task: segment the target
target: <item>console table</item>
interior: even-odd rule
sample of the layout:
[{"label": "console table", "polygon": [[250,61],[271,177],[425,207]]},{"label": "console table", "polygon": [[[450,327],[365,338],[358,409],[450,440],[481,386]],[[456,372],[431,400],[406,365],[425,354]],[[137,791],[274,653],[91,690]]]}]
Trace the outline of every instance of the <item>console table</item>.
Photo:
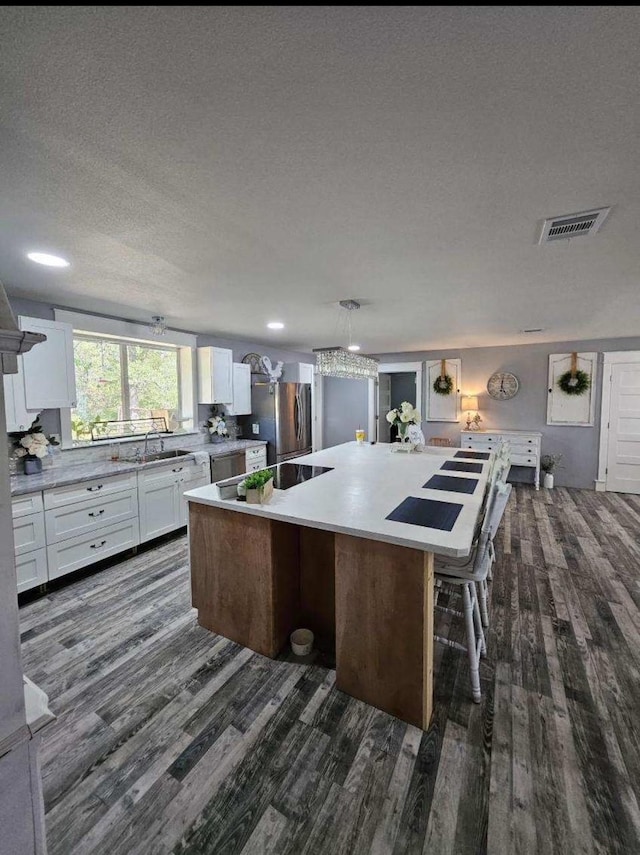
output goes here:
[{"label": "console table", "polygon": [[511,447],[511,465],[529,467],[534,469],[534,479],[535,489],[539,490],[541,446],[542,432],[532,431],[494,429],[496,430],[466,431],[461,431],[461,448],[485,451],[498,451],[502,443],[508,441]]}]

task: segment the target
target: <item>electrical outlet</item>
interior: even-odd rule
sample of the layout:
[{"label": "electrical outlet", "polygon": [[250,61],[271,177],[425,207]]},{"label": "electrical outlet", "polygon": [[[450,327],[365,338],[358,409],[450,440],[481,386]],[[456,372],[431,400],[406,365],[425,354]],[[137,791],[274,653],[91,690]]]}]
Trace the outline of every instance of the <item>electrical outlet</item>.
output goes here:
[{"label": "electrical outlet", "polygon": [[252,426],[252,433],[255,435],[259,435],[259,423],[253,423]]}]

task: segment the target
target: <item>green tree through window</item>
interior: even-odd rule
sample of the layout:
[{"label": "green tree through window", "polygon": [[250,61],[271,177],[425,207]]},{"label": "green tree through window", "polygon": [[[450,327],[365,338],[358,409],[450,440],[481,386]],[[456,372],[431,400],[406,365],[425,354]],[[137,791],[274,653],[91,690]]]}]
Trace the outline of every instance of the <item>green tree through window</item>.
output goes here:
[{"label": "green tree through window", "polygon": [[175,420],[180,408],[179,364],[177,348],[137,344],[105,338],[75,335],[74,340],[74,355],[77,395],[77,406],[70,412],[73,440],[90,440],[92,428],[99,422],[114,420],[165,417],[169,429],[173,430],[178,426]]}]

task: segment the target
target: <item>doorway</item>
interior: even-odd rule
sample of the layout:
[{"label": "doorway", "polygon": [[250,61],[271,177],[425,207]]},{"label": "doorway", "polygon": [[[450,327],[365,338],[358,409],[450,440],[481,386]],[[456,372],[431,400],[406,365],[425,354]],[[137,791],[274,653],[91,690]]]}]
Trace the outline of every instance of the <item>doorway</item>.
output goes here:
[{"label": "doorway", "polygon": [[599,475],[596,489],[618,492],[640,494],[640,352],[604,353]]},{"label": "doorway", "polygon": [[415,363],[388,363],[380,364],[378,379],[374,392],[375,398],[374,405],[377,428],[377,441],[383,443],[393,442],[397,434],[397,429],[389,425],[386,419],[386,414],[392,409],[400,406],[403,401],[409,401],[422,413],[422,362]]}]

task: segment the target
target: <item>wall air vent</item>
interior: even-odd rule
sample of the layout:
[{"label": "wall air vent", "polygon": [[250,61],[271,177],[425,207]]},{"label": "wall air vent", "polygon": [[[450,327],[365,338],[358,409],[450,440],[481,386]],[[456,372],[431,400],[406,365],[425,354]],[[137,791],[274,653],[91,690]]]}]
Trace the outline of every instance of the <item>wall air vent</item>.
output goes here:
[{"label": "wall air vent", "polygon": [[600,208],[589,211],[550,218],[544,221],[539,244],[544,244],[559,240],[566,240],[577,236],[594,235],[600,228],[610,211],[610,207]]}]

